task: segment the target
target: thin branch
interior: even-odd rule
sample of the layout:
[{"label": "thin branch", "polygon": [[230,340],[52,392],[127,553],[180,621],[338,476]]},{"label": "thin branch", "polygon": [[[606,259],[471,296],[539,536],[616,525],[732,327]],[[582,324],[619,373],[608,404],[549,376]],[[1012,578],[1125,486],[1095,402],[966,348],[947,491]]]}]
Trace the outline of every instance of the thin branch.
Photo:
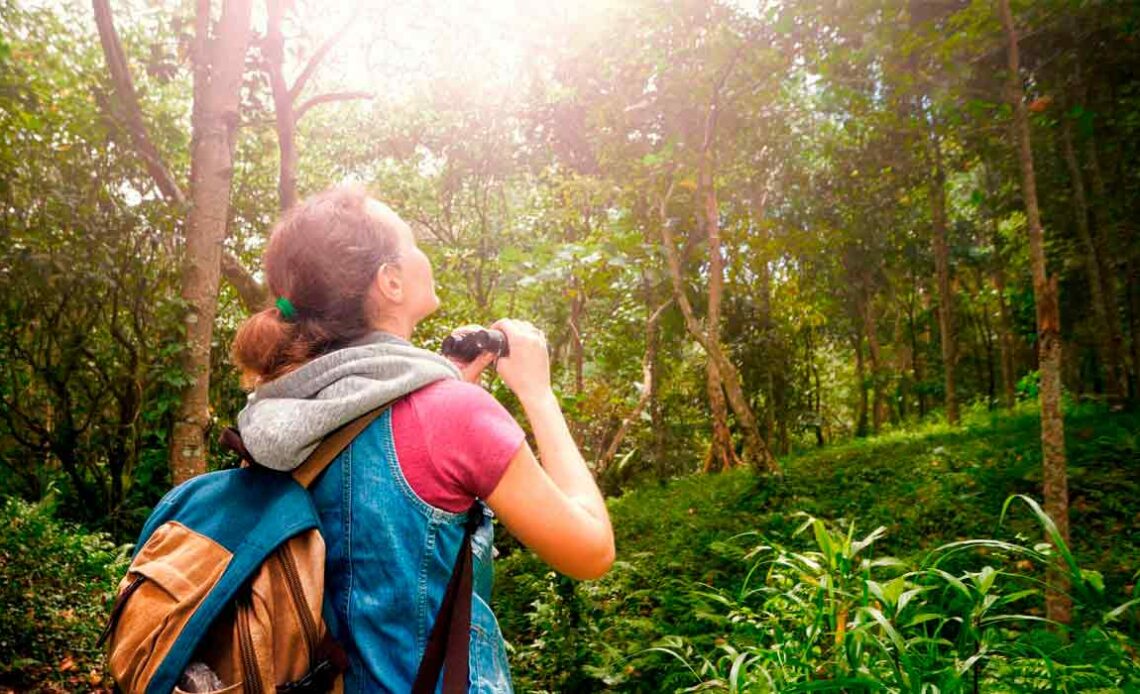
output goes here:
[{"label": "thin branch", "polygon": [[[289,91],[290,97],[294,102],[298,99],[304,88],[326,55],[348,30],[355,24],[362,9],[362,3],[358,3],[354,8],[345,22],[336,32],[325,41],[311,57]],[[298,120],[301,111],[298,111]]]},{"label": "thin branch", "polygon": [[371,99],[375,96],[372,92],[356,91],[348,91],[346,92],[336,92],[324,94],[314,97],[305,101],[296,109],[294,117],[294,122],[299,122],[306,112],[315,106],[331,102],[352,100]]},{"label": "thin branch", "polygon": [[647,323],[646,332],[646,350],[643,357],[642,368],[642,389],[635,407],[630,412],[622,421],[617,431],[606,450],[595,466],[596,474],[601,474],[608,468],[635,421],[639,419],[649,401],[652,389],[654,375],[653,366],[656,354],[656,334],[659,328],[660,317],[663,313],[673,302],[673,298],[669,298],[652,313]]}]

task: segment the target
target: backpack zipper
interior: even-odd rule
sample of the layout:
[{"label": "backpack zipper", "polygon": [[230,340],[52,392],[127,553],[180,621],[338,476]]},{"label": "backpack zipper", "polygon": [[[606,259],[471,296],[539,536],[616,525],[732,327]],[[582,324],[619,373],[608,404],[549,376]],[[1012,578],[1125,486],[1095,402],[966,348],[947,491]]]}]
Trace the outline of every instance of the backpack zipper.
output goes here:
[{"label": "backpack zipper", "polygon": [[247,594],[240,599],[237,611],[238,625],[239,649],[244,672],[244,686],[243,691],[247,694],[262,694],[262,684],[260,678],[250,625],[250,617],[249,613],[252,609],[251,596]]},{"label": "backpack zipper", "polygon": [[111,635],[115,629],[121,616],[127,600],[134,592],[140,588],[142,584],[146,579],[145,575],[139,574],[123,590],[114,603],[109,619],[97,642],[97,647],[101,648],[106,641]]},{"label": "backpack zipper", "polygon": [[308,665],[311,669],[314,665],[315,652],[317,637],[317,627],[308,608],[295,559],[287,544],[281,546],[278,551],[278,555],[301,626],[309,658]]}]

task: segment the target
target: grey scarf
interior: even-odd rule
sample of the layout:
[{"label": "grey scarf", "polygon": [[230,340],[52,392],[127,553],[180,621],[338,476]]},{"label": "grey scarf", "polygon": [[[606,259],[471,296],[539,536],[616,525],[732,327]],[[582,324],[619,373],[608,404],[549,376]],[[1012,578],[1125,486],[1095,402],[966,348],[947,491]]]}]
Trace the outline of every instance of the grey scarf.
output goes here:
[{"label": "grey scarf", "polygon": [[238,415],[238,425],[244,445],[259,464],[279,470],[292,470],[302,463],[328,433],[371,410],[436,381],[460,376],[456,367],[444,357],[416,347],[389,333],[375,332],[349,346],[318,357],[289,373],[263,385],[250,394],[246,406]]}]

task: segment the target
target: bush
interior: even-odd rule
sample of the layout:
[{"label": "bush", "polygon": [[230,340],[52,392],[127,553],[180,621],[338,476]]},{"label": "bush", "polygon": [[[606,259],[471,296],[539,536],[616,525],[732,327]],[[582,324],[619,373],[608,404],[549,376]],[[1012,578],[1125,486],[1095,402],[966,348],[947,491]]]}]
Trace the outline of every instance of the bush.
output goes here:
[{"label": "bush", "polygon": [[127,549],[115,547],[105,534],[87,532],[57,519],[54,514],[54,495],[50,495],[35,505],[16,498],[7,499],[0,510],[0,525],[6,529],[0,537],[0,642],[0,683],[19,689],[75,691],[97,689],[103,684],[102,655],[95,643],[104,624],[117,581],[127,567]]}]

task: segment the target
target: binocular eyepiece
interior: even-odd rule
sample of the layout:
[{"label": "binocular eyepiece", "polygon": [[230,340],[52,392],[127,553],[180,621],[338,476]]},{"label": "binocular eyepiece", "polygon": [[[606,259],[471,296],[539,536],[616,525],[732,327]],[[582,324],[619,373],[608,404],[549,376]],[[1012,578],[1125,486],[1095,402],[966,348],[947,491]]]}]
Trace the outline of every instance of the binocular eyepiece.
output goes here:
[{"label": "binocular eyepiece", "polygon": [[482,328],[476,328],[468,329],[460,328],[447,337],[442,343],[442,354],[447,357],[466,362],[472,361],[485,352],[493,353],[498,357],[509,357],[509,344],[506,336],[501,330]]}]

